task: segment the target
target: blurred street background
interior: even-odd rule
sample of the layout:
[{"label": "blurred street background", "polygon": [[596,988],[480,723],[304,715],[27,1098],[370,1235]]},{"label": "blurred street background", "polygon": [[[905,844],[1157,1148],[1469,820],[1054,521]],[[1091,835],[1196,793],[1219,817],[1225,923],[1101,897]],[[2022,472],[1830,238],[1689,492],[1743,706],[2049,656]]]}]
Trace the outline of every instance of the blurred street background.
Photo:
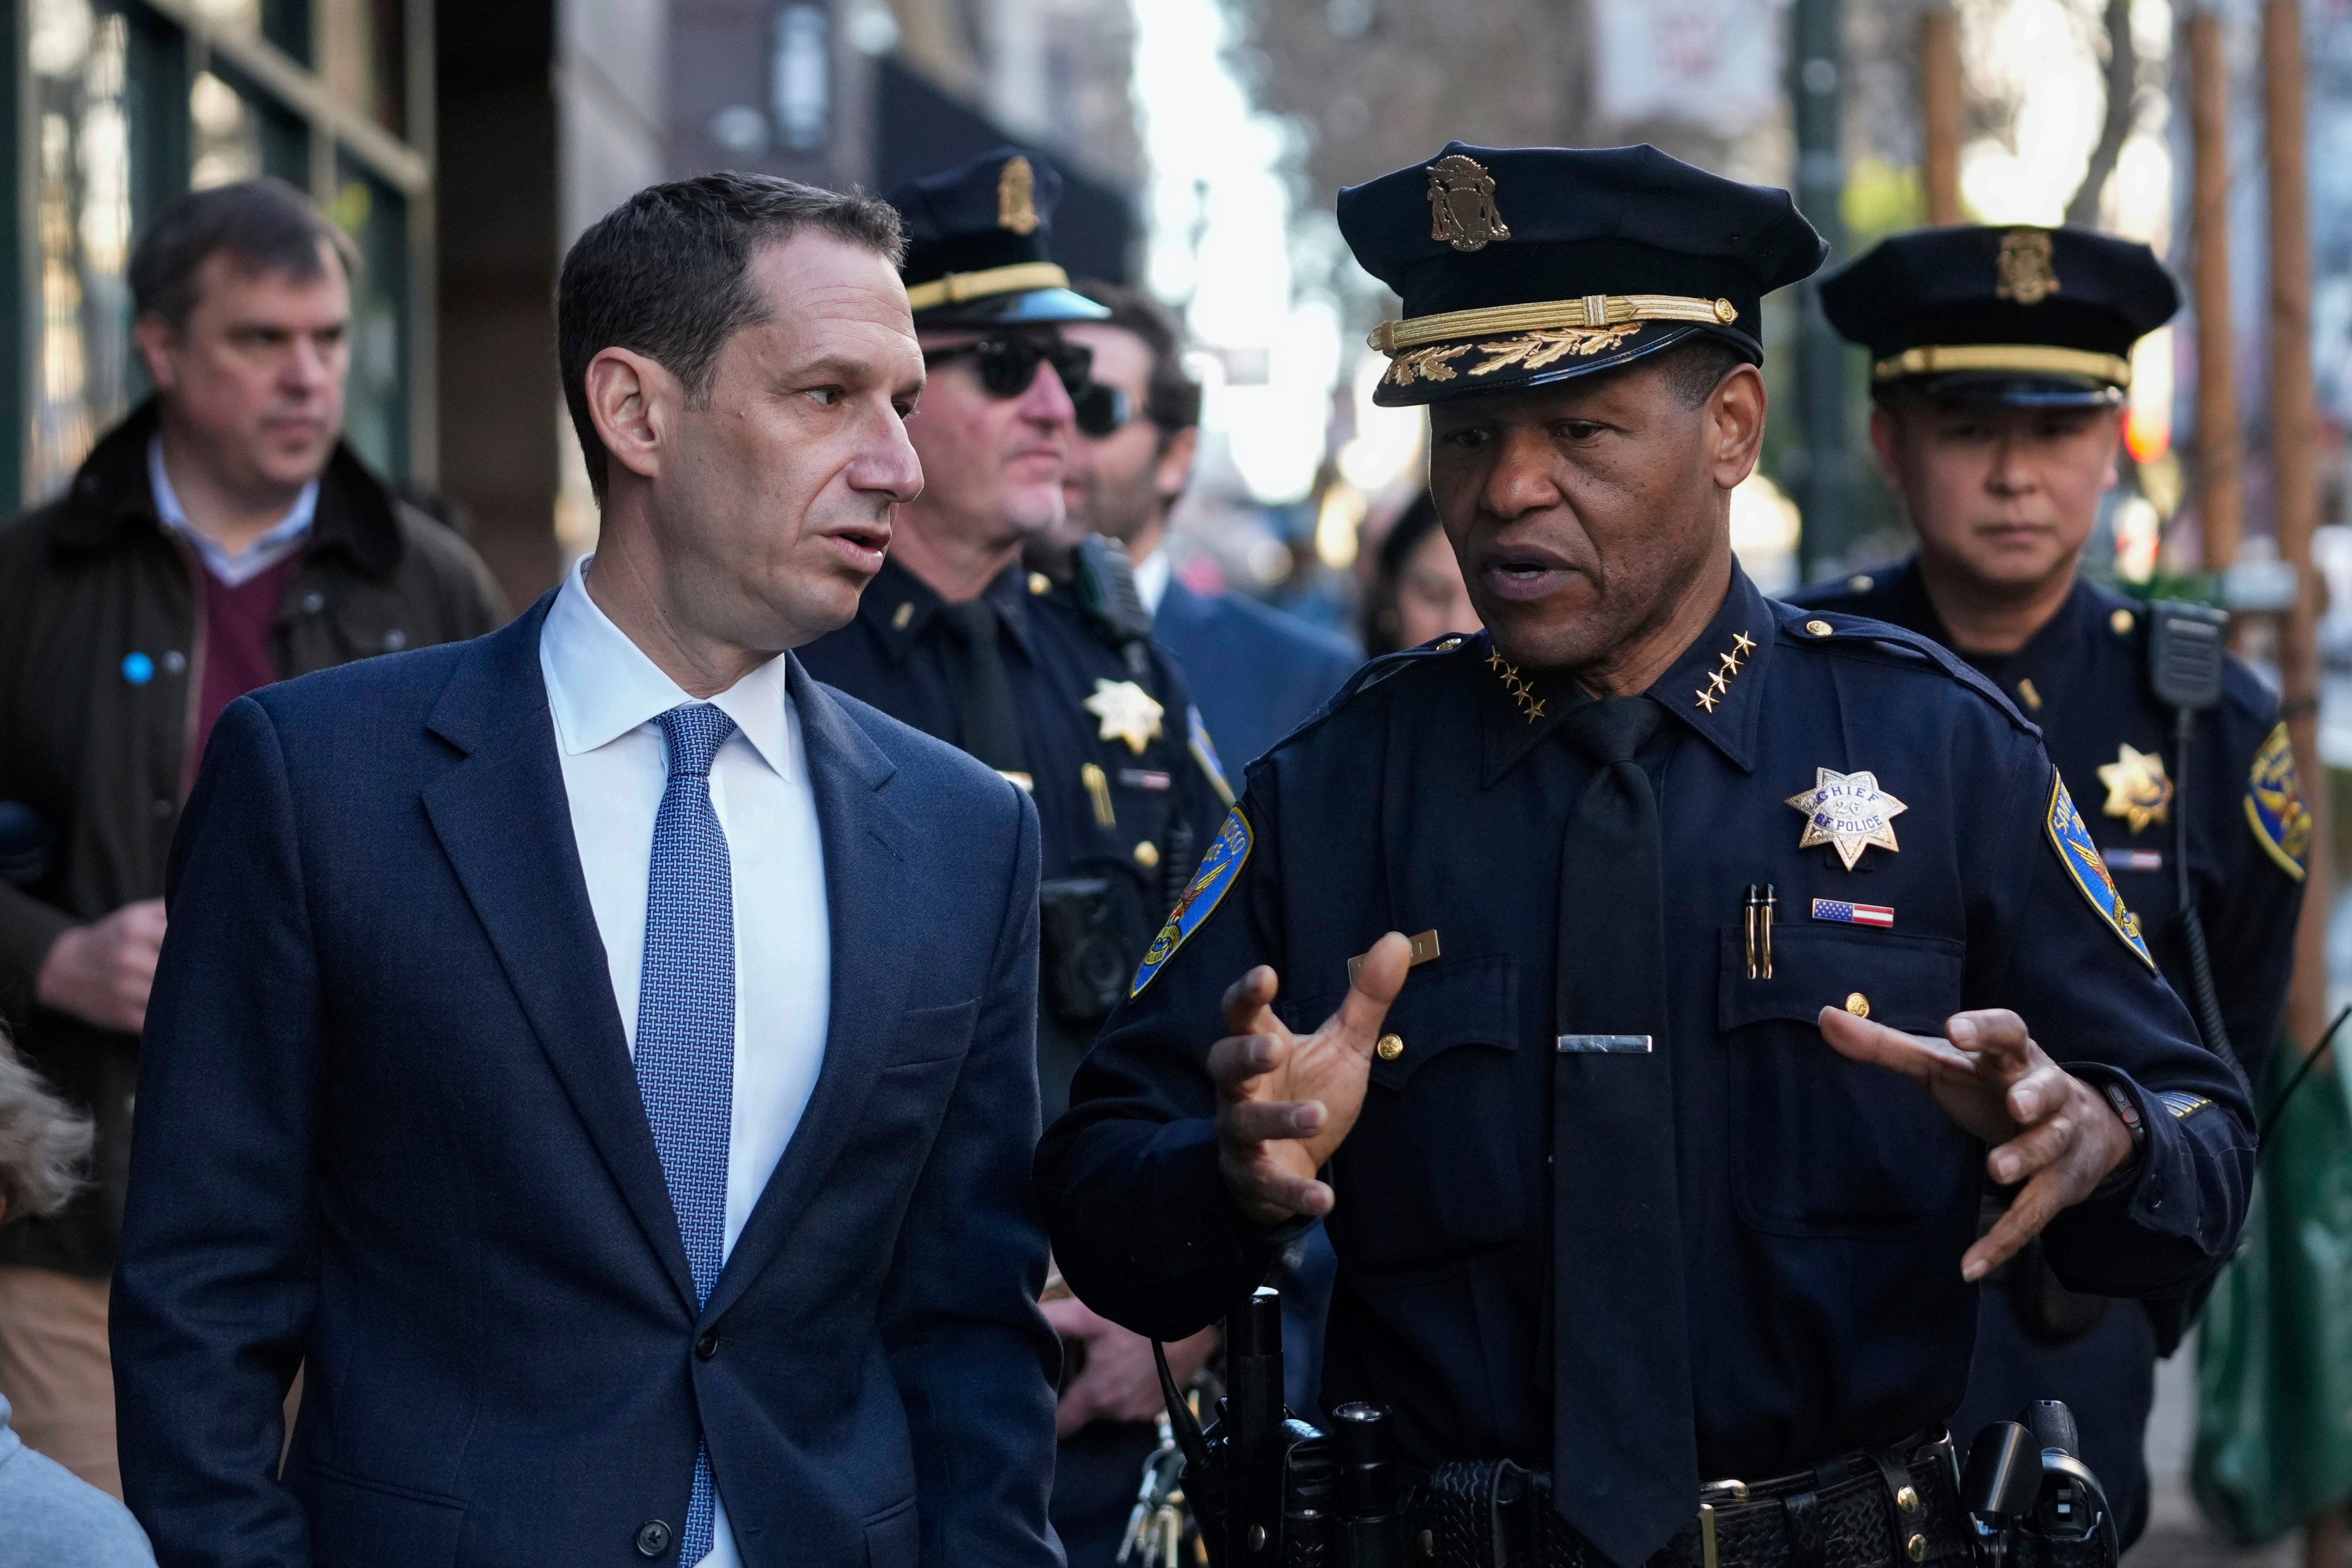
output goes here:
[{"label": "blurred street background", "polygon": [[[1207,395],[1200,469],[1174,523],[1176,571],[1199,588],[1232,587],[1335,627],[1354,627],[1367,554],[1422,483],[1423,414],[1371,406],[1381,362],[1363,338],[1394,304],[1347,256],[1331,213],[1339,188],[1429,156],[1444,143],[1603,145],[1643,141],[1733,177],[1790,187],[1843,261],[1885,235],[1931,221],[2087,225],[2148,242],[2179,270],[2196,303],[2137,353],[2124,483],[2108,497],[2085,570],[2137,592],[2199,597],[2242,612],[2241,647],[2277,683],[2327,773],[2320,819],[2340,858],[2352,845],[2352,552],[2345,435],[2352,401],[2352,0],[2289,3],[2301,100],[2282,119],[2277,0],[15,0],[0,148],[14,182],[0,252],[0,490],[29,503],[55,495],[100,435],[144,395],[129,342],[128,251],[145,216],[177,192],[273,173],[313,193],[363,250],[347,434],[366,459],[466,529],[516,605],[529,603],[595,542],[596,517],[556,387],[549,310],[560,257],[583,226],[644,184],[724,166],[879,190],[1008,141],[1046,151],[1066,173],[1054,248],[1073,276],[1143,284],[1184,314]],[[1865,360],[1829,332],[1806,291],[1766,303],[1772,421],[1764,468],[1736,499],[1734,547],[1768,592],[1868,568],[1906,550],[1906,528],[1864,449]],[[2153,1447],[2161,1492],[2139,1563],[2294,1562],[2297,1538],[2251,1550],[2226,1544],[2190,1500],[2194,1350],[2166,1364]],[[2352,904],[2317,900],[2297,1033],[2352,995]],[[2310,269],[2299,300],[2271,255],[2283,212],[2301,212]],[[2292,210],[2275,200],[2278,125],[2294,127],[2306,174]],[[2274,404],[2280,342],[2309,354],[2310,405]],[[2296,637],[2319,652],[2297,690]]]}]

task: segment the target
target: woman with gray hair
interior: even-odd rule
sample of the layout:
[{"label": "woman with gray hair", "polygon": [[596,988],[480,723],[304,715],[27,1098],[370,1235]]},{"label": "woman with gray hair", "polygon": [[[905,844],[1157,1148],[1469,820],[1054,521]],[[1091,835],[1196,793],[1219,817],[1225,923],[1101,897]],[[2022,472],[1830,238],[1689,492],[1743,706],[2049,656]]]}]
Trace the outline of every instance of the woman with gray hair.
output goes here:
[{"label": "woman with gray hair", "polygon": [[[22,1443],[9,1424],[11,1411],[5,1395],[0,1395],[0,1568],[153,1568],[154,1560],[144,1533],[123,1504]],[[69,1107],[16,1055],[0,1031],[0,1222],[55,1213],[77,1192],[93,1137],[89,1119]]]}]

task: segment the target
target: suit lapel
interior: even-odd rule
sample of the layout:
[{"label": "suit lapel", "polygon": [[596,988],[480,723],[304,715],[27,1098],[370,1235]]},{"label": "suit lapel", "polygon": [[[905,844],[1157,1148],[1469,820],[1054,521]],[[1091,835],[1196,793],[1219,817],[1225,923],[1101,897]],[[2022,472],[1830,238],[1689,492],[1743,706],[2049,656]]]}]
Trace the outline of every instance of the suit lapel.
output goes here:
[{"label": "suit lapel", "polygon": [[463,761],[423,791],[427,816],[549,1059],[635,1218],[690,1310],[694,1300],[691,1275],[629,1056],[580,861],[538,654],[540,632],[553,594],[505,628],[474,644],[434,710],[427,727],[466,753]]},{"label": "suit lapel", "polygon": [[807,676],[795,657],[787,683],[799,714],[823,847],[830,953],[830,1003],[824,1057],[812,1098],[713,1289],[703,1319],[713,1321],[730,1308],[770,1262],[832,1163],[869,1098],[903,1007],[909,970],[907,919],[923,903],[914,867],[906,858],[910,829],[878,793],[896,768],[824,687]]}]

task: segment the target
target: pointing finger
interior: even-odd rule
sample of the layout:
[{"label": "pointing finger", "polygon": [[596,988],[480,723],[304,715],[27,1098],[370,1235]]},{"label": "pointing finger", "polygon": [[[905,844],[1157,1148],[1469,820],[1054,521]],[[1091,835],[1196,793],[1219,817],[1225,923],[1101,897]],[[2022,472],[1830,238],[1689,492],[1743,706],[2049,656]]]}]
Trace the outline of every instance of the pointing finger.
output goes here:
[{"label": "pointing finger", "polygon": [[1947,1021],[1947,1037],[1955,1048],[1990,1058],[2000,1064],[2003,1077],[2014,1077],[2021,1073],[2034,1046],[2022,1018],[2011,1010],[1994,1007],[1956,1014]]},{"label": "pointing finger", "polygon": [[1832,1047],[1849,1059],[1895,1071],[1923,1082],[1930,1082],[1940,1074],[1956,1068],[1965,1073],[1970,1068],[1967,1058],[1942,1040],[1914,1036],[1856,1016],[1836,1007],[1823,1006],[1819,1016],[1820,1031]]}]

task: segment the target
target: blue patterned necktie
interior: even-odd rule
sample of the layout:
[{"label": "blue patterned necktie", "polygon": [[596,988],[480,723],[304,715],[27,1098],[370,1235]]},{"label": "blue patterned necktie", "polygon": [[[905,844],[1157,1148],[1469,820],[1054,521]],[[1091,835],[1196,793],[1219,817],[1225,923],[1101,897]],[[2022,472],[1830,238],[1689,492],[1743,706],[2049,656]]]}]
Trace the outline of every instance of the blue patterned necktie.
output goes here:
[{"label": "blue patterned necktie", "polygon": [[[730,847],[709,797],[709,773],[715,755],[737,726],[720,709],[697,702],[674,708],[656,719],[667,742],[668,777],[654,826],[649,869],[646,931],[634,1067],[691,1270],[698,1305],[706,1302],[722,1264],[736,1019],[735,956]],[[706,1445],[698,1447],[678,1562],[685,1568],[699,1563],[712,1546],[715,1494]]]}]

